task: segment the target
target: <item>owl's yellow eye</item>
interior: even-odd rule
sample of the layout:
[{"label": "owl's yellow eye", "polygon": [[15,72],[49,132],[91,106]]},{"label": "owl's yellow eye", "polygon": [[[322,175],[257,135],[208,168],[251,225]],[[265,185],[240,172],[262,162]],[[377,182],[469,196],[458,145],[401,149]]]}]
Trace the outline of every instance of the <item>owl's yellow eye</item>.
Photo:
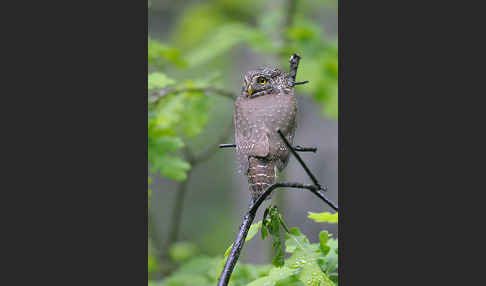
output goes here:
[{"label": "owl's yellow eye", "polygon": [[267,81],[264,77],[259,77],[257,80],[257,81],[260,85],[264,85],[268,82]]}]

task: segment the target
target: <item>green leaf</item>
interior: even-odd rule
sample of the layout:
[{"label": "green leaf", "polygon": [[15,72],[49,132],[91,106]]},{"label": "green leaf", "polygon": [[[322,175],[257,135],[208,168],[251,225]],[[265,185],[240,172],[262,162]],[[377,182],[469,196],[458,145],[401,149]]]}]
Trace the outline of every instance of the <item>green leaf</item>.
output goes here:
[{"label": "green leaf", "polygon": [[[262,225],[262,221],[260,221],[251,225],[246,238],[245,237],[245,242],[251,240],[256,234],[261,227]],[[227,249],[224,255],[225,259],[227,258],[230,252],[233,245],[232,243]]]},{"label": "green leaf", "polygon": [[165,150],[163,151],[169,152],[173,152],[178,150],[185,145],[184,144],[183,142],[180,138],[176,137],[174,137],[164,136],[159,138],[155,138],[153,143],[159,145],[156,147]]},{"label": "green leaf", "polygon": [[262,222],[260,221],[251,225],[246,238],[245,241],[248,241],[254,237],[260,228]]},{"label": "green leaf", "polygon": [[274,205],[269,211],[270,220],[268,224],[267,225],[270,235],[271,234],[275,236],[280,235],[280,218],[278,210]]},{"label": "green leaf", "polygon": [[172,84],[176,82],[172,79],[168,78],[165,74],[157,72],[148,75],[148,88],[149,90],[154,89],[160,89]]},{"label": "green leaf", "polygon": [[318,213],[308,212],[308,217],[316,222],[339,223],[338,222],[338,213],[330,214],[332,213],[326,212]]},{"label": "green leaf", "polygon": [[299,275],[299,280],[303,282],[307,286],[333,286],[335,285],[326,274],[322,272],[322,271],[318,265],[314,263],[308,263],[303,266],[301,271]]},{"label": "green leaf", "polygon": [[338,240],[334,239],[329,239],[327,244],[330,248],[329,252],[325,258],[327,265],[326,271],[329,275],[335,273],[337,276],[338,264],[338,256],[337,252],[338,248]]},{"label": "green leaf", "polygon": [[193,137],[201,133],[204,129],[208,121],[209,117],[210,103],[207,96],[201,92],[188,92],[182,95],[185,99],[184,112],[183,110],[184,117],[183,115],[184,120],[181,120],[180,124],[180,128],[185,136],[189,137]]},{"label": "green leaf", "polygon": [[177,181],[181,181],[186,180],[187,176],[186,172],[191,168],[190,164],[180,158],[170,155],[166,155],[159,158],[154,165],[154,167],[160,169],[160,173],[164,176],[168,178],[173,179]]},{"label": "green leaf", "polygon": [[262,240],[267,236],[267,231],[271,235],[272,241],[272,248],[275,254],[272,260],[272,264],[276,266],[276,267],[280,267],[284,265],[284,253],[280,227],[282,220],[277,207],[273,206],[266,209],[264,213],[264,218],[262,226]]},{"label": "green leaf", "polygon": [[282,241],[280,237],[276,238],[275,238],[272,244],[272,248],[275,252],[275,254],[273,260],[272,259],[272,264],[277,267],[280,267],[284,265],[284,253],[283,248]]},{"label": "green leaf", "polygon": [[275,286],[277,282],[286,278],[287,278],[296,273],[295,271],[287,267],[282,267],[278,268],[275,268],[270,271],[268,275],[268,276],[260,278],[254,281],[247,285],[248,286]]},{"label": "green leaf", "polygon": [[268,232],[266,226],[263,226],[262,224],[261,235],[263,241],[268,234]]},{"label": "green leaf", "polygon": [[285,233],[285,237],[286,239],[285,243],[286,247],[286,252],[290,253],[294,253],[297,249],[307,250],[311,248],[309,241],[305,235],[301,233],[299,229],[296,227],[289,229],[289,233]]}]

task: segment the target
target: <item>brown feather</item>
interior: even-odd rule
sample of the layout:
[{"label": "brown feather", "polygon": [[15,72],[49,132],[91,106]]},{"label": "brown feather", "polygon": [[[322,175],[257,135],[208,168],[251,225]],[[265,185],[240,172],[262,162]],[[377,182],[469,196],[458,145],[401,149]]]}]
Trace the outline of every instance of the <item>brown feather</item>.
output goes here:
[{"label": "brown feather", "polygon": [[[267,187],[275,182],[275,163],[272,161],[254,157],[250,157],[249,161],[248,176],[249,189],[251,196],[252,200],[254,201],[264,192]],[[267,200],[271,198],[271,196],[267,196]]]}]

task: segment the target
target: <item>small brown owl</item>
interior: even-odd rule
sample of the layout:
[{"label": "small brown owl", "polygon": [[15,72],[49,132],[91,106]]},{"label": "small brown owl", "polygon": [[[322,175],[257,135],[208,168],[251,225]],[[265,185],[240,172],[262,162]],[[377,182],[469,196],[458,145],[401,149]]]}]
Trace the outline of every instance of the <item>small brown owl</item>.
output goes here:
[{"label": "small brown owl", "polygon": [[236,99],[234,119],[235,125],[235,139],[237,155],[242,171],[248,178],[250,194],[253,201],[270,185],[274,183],[276,178],[276,169],[281,171],[286,167],[289,157],[289,151],[277,132],[278,128],[292,145],[295,132],[297,107],[293,87],[290,86],[289,75],[276,68],[265,68],[250,71],[245,74],[241,95]]}]

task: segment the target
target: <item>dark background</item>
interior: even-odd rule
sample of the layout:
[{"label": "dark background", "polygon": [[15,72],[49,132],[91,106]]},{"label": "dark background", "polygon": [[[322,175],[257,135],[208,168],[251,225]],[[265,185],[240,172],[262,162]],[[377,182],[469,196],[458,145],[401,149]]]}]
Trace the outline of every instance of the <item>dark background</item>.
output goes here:
[{"label": "dark background", "polygon": [[[77,284],[139,285],[147,282],[146,109],[146,63],[147,7],[145,2],[117,2],[112,2],[80,3],[70,8],[76,13],[59,13],[60,4],[32,3],[5,10],[12,18],[4,35],[5,75],[4,88],[16,91],[4,97],[5,123],[5,161],[2,208],[5,270],[2,279],[24,283],[46,281],[54,285]],[[340,3],[340,147],[339,151],[340,205],[340,283],[408,284],[425,283],[476,284],[481,281],[479,264],[481,239],[475,219],[482,218],[480,200],[473,196],[480,185],[481,169],[470,162],[480,163],[483,143],[479,138],[482,120],[472,120],[482,114],[480,105],[472,100],[478,95],[481,72],[471,68],[484,59],[476,51],[481,48],[478,20],[482,10],[471,5],[441,4],[411,3],[399,5],[387,2]],[[450,31],[455,31],[460,40],[451,40]]]}]

